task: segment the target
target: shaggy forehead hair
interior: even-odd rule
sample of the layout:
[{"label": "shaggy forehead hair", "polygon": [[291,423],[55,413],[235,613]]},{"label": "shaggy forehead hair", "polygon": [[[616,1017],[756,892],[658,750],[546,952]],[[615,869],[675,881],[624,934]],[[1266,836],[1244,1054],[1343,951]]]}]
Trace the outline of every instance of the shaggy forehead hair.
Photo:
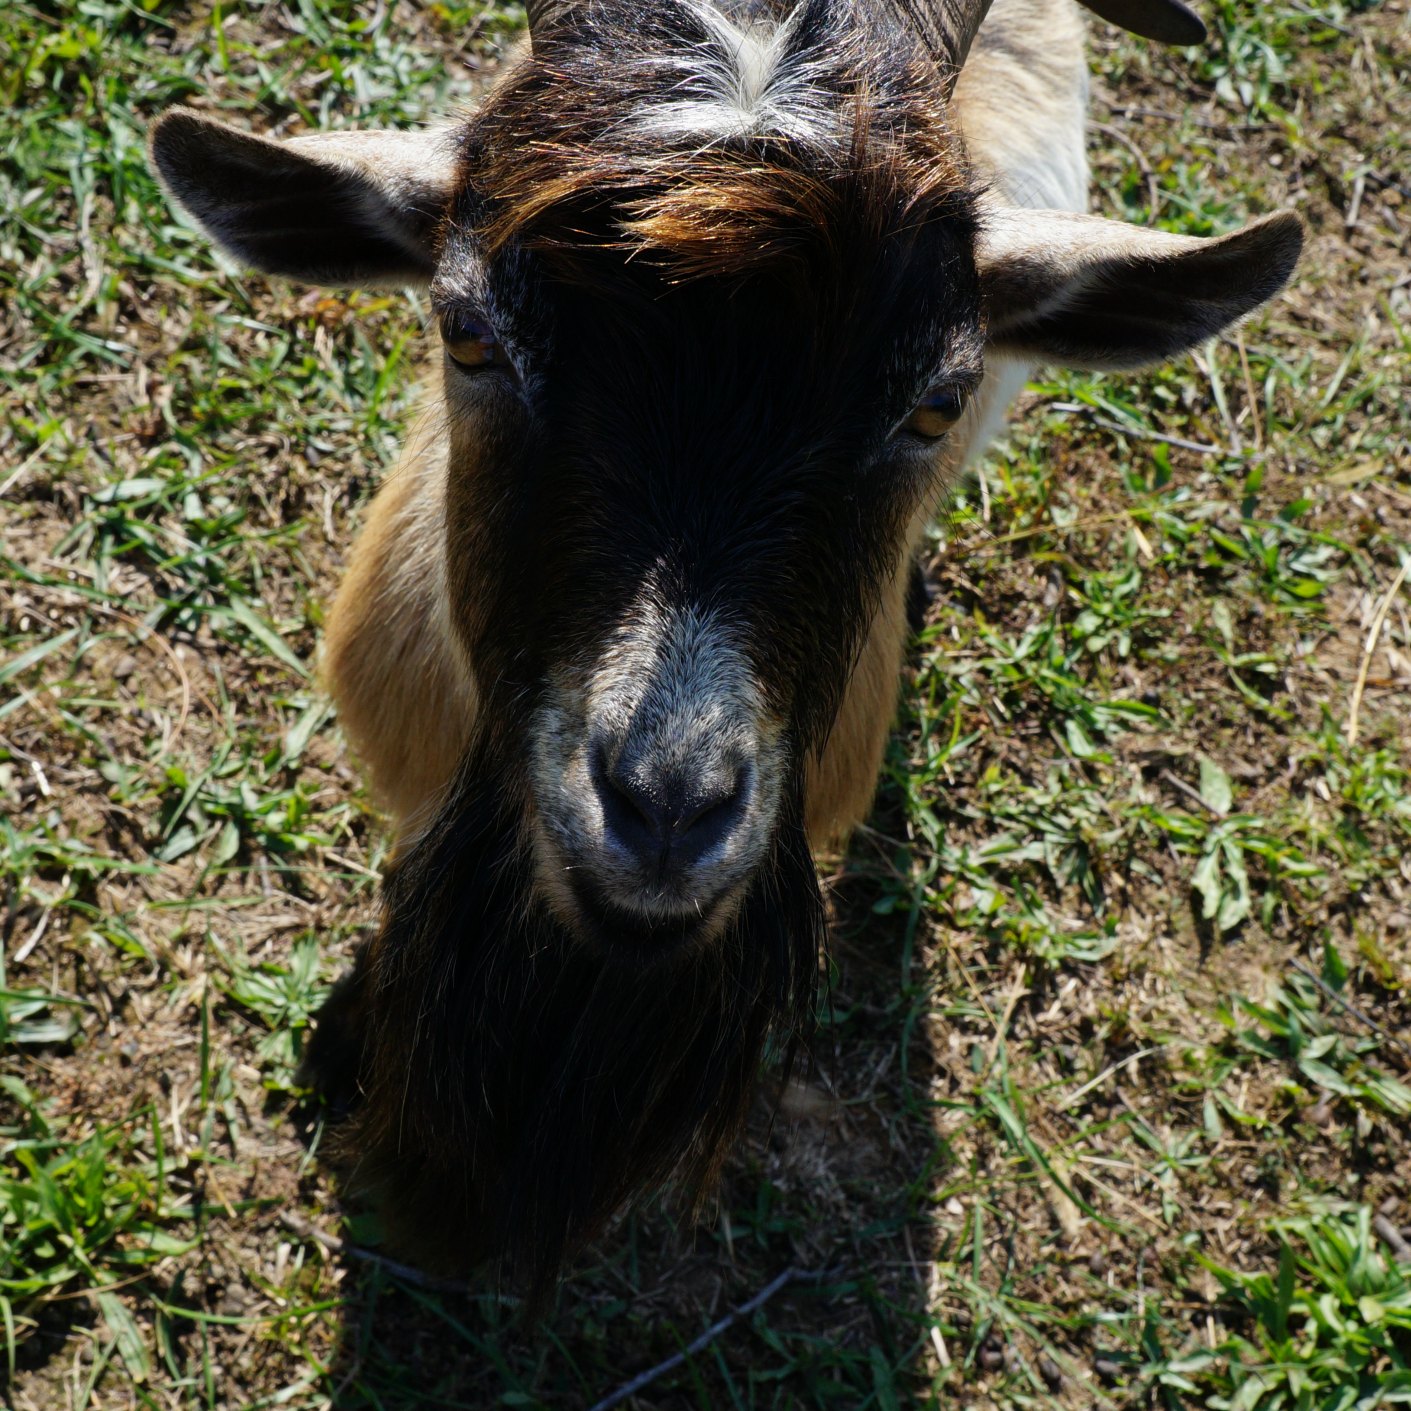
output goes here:
[{"label": "shaggy forehead hair", "polygon": [[484,203],[476,234],[489,257],[511,243],[552,256],[595,246],[653,259],[677,279],[744,275],[765,264],[843,260],[860,235],[878,240],[940,216],[970,214],[970,194],[938,88],[935,64],[909,27],[884,7],[851,0],[806,0],[795,8],[698,0],[659,0],[638,5],[580,6],[498,91],[475,121],[467,152],[469,184]]}]

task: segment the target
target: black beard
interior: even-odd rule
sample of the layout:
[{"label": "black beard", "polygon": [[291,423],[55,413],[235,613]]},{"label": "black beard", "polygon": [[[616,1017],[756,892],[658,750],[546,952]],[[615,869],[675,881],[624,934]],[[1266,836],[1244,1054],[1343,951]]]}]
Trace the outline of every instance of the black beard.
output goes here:
[{"label": "black beard", "polygon": [[483,770],[471,759],[434,823],[386,876],[382,927],[330,998],[309,1051],[306,1069],[325,1092],[357,1094],[334,1151],[353,1166],[355,1185],[378,1193],[391,1241],[428,1267],[459,1275],[488,1257],[540,1307],[564,1265],[616,1212],[652,1188],[674,1181],[694,1208],[709,1193],[745,1118],[765,1049],[776,1040],[787,1062],[810,1024],[824,930],[823,902],[802,824],[801,787],[789,789],[773,846],[733,917],[716,939],[659,957],[594,946],[573,934],[537,895],[531,853],[523,838],[521,790],[507,773]]}]

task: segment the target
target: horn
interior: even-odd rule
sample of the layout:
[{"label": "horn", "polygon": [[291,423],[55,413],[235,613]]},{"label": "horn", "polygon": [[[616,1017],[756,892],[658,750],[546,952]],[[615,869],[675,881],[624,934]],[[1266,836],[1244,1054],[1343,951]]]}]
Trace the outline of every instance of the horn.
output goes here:
[{"label": "horn", "polygon": [[526,0],[527,23],[532,48],[537,50],[541,44],[567,17],[571,9],[570,0]]},{"label": "horn", "polygon": [[1173,46],[1188,46],[1202,43],[1206,37],[1206,28],[1199,16],[1180,0],[1080,0],[1085,7],[1109,22],[1142,37]]},{"label": "horn", "polygon": [[917,27],[948,74],[946,84],[948,93],[964,65],[974,38],[990,8],[992,0],[899,0],[900,7]]},{"label": "horn", "polygon": [[[1137,35],[1169,45],[1186,46],[1202,43],[1206,37],[1206,28],[1200,17],[1181,0],[1079,0],[1087,9],[1114,24]],[[946,56],[952,83],[962,69],[974,39],[991,6],[991,0],[899,0],[904,10],[920,23],[921,32],[928,36],[938,54]]]}]

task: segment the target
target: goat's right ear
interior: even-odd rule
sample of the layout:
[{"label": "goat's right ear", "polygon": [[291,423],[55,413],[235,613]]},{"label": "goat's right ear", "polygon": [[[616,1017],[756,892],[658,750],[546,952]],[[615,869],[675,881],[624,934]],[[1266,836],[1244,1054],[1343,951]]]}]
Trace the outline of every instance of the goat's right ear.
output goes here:
[{"label": "goat's right ear", "polygon": [[260,271],[318,285],[424,284],[435,270],[435,234],[454,190],[457,161],[454,132],[352,131],[312,134],[281,142],[246,133],[187,109],[175,109],[158,119],[149,137],[149,162],[169,195],[235,260]]}]

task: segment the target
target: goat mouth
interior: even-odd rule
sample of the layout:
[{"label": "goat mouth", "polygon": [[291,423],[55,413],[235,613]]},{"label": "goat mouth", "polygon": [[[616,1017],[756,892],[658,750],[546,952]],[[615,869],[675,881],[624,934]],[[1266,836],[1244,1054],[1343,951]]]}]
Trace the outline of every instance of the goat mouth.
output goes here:
[{"label": "goat mouth", "polygon": [[739,890],[696,903],[689,909],[659,914],[630,908],[611,898],[600,884],[583,870],[573,869],[565,874],[576,914],[574,931],[605,957],[657,962],[678,956],[705,944],[718,933],[738,906]]}]

